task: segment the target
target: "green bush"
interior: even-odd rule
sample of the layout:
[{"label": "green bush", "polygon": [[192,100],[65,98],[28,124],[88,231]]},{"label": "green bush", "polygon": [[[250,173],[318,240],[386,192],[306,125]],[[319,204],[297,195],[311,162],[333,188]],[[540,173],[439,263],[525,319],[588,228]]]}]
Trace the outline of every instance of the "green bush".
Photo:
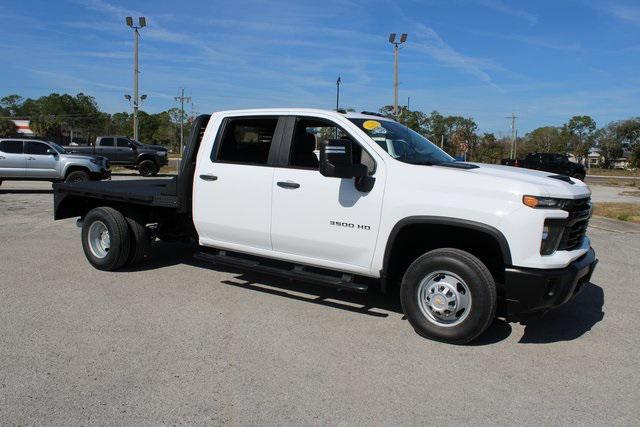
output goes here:
[{"label": "green bush", "polygon": [[17,129],[13,121],[6,119],[0,119],[0,137],[11,137],[16,136],[17,132]]}]

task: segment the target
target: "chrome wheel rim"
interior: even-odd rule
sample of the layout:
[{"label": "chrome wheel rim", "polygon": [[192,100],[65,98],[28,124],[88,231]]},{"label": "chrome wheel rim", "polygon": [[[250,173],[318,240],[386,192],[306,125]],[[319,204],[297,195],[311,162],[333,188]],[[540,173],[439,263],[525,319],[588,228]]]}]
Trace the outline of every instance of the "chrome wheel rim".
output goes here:
[{"label": "chrome wheel rim", "polygon": [[469,314],[472,303],[472,298],[468,285],[457,275],[448,271],[439,271],[428,274],[419,284],[417,296],[420,309],[425,317],[431,322],[439,326],[450,327],[455,326],[463,322]]},{"label": "chrome wheel rim", "polygon": [[106,257],[110,248],[110,237],[109,232],[105,224],[100,221],[94,221],[90,226],[87,236],[89,248],[94,256],[98,258],[102,258]]}]

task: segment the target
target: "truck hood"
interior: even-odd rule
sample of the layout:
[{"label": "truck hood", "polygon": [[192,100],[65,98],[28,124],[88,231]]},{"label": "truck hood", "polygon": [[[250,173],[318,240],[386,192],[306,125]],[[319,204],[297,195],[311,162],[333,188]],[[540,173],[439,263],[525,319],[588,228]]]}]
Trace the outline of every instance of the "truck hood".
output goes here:
[{"label": "truck hood", "polygon": [[68,154],[64,154],[60,155],[65,159],[70,160],[89,160],[94,159],[97,157],[87,154],[88,155],[76,154],[70,154],[66,153]]},{"label": "truck hood", "polygon": [[508,166],[478,163],[474,163],[478,168],[468,170],[469,173],[513,181],[517,181],[526,184],[538,186],[540,192],[545,193],[534,195],[564,198],[577,198],[589,196],[591,193],[587,185],[583,182],[577,179],[562,177],[565,179],[551,178],[555,176],[560,178],[560,175],[548,172]]}]

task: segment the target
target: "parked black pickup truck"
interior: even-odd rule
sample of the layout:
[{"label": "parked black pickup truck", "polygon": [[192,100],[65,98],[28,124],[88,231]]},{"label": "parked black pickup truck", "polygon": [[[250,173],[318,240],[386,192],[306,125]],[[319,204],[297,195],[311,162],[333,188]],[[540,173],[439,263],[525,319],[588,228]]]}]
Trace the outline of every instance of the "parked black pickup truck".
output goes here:
[{"label": "parked black pickup truck", "polygon": [[112,165],[118,165],[133,169],[137,169],[142,176],[153,176],[157,174],[160,168],[168,163],[167,148],[157,145],[149,145],[138,142],[122,136],[98,136],[94,145],[84,146],[68,146],[64,147],[67,152],[77,154],[84,154],[94,156],[101,156],[107,158]]},{"label": "parked black pickup truck", "polygon": [[569,161],[566,155],[554,153],[530,153],[523,159],[502,159],[501,164],[509,166],[522,167],[530,169],[540,170],[568,176],[581,180],[585,180],[586,172],[585,167],[581,164]]}]

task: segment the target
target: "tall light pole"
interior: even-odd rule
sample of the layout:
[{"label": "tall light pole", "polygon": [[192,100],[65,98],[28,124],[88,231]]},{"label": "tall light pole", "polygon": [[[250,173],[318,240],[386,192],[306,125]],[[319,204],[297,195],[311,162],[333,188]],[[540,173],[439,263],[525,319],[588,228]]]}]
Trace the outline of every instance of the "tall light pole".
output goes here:
[{"label": "tall light pole", "polygon": [[183,133],[184,121],[184,102],[186,101],[187,103],[191,102],[191,97],[184,97],[184,88],[181,88],[181,96],[174,97],[175,100],[180,102],[181,107],[180,126],[180,148],[179,153],[182,158],[184,131]]},{"label": "tall light pole", "polygon": [[126,24],[134,30],[134,67],[133,98],[132,102],[133,106],[133,130],[134,140],[138,140],[138,110],[140,103],[138,92],[138,76],[139,78],[138,61],[139,29],[140,29],[146,26],[146,17],[138,17],[138,26],[134,25],[132,17],[126,17]]},{"label": "tall light pole", "polygon": [[407,34],[402,32],[399,42],[396,41],[396,33],[391,33],[389,37],[389,42],[394,45],[394,100],[393,113],[397,118],[398,110],[398,63],[399,45],[405,43],[407,39]]},{"label": "tall light pole", "polygon": [[340,110],[339,109],[339,101],[340,91],[341,77],[339,76],[336,82],[336,111]]}]

